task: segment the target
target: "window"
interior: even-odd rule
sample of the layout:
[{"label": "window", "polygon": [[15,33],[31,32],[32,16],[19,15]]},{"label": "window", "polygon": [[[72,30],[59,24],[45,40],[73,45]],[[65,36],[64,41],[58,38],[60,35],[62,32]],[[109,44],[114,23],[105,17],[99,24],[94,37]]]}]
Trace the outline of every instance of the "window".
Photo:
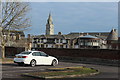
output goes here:
[{"label": "window", "polygon": [[62,43],[62,39],[60,39],[60,43]]},{"label": "window", "polygon": [[66,44],[67,43],[70,41],[66,40]]},{"label": "window", "polygon": [[38,39],[38,44],[40,41],[40,39]]},{"label": "window", "polygon": [[66,47],[67,49],[67,44]]},{"label": "window", "polygon": [[40,52],[35,52],[31,54],[34,56],[40,56]]},{"label": "window", "polygon": [[41,39],[41,43],[43,43],[43,39]]},{"label": "window", "polygon": [[41,44],[41,48],[44,48],[44,44]]},{"label": "window", "polygon": [[40,47],[39,43],[37,46],[38,47]]},{"label": "window", "polygon": [[60,45],[60,48],[63,48],[63,45]]},{"label": "window", "polygon": [[55,48],[58,48],[58,45],[56,45]]},{"label": "window", "polygon": [[47,54],[43,52],[39,52],[41,53],[41,56],[47,56]]},{"label": "window", "polygon": [[49,45],[46,45],[46,49],[48,46]]},{"label": "window", "polygon": [[47,42],[50,43],[54,43],[54,39],[47,39]]},{"label": "window", "polygon": [[22,52],[19,54],[24,54],[28,55],[32,52],[28,52],[24,51],[26,52]]},{"label": "window", "polygon": [[56,43],[59,43],[59,39],[56,39]]}]

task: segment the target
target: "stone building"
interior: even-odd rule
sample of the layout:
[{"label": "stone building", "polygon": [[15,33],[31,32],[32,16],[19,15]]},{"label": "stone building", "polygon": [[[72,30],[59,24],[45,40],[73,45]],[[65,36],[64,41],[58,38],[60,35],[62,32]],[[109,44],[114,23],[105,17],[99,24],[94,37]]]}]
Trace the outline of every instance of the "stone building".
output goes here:
[{"label": "stone building", "polygon": [[102,39],[94,36],[89,35],[85,35],[85,36],[78,37],[75,43],[74,44],[74,48],[93,48],[91,49],[95,48],[97,49],[100,48],[106,48],[105,45],[106,44],[105,40]]},{"label": "stone building", "polygon": [[110,49],[118,49],[118,33],[116,29],[112,29],[108,36],[106,40],[107,42],[107,48]]},{"label": "stone building", "polygon": [[84,36],[81,34],[73,34],[72,32],[72,35],[68,34],[64,35],[64,34],[48,35],[42,35],[34,36],[32,42],[32,47],[35,48],[99,48],[106,49],[106,41],[107,35],[105,39],[105,35],[104,38],[101,38],[101,36],[97,37],[89,35],[84,35]]},{"label": "stone building", "polygon": [[59,34],[57,35],[45,35],[35,36],[33,39],[33,47],[36,48],[69,48],[70,46],[70,39],[68,39],[63,35]]},{"label": "stone building", "polygon": [[[8,47],[8,46],[11,47],[24,47],[28,49],[30,49],[29,46],[31,46],[30,42],[31,44],[31,39],[33,38],[25,38],[25,35],[23,31],[9,30],[4,30],[4,33],[2,33],[2,28],[0,28],[0,33],[1,31],[0,35],[0,46],[3,46],[1,44],[3,44]],[[2,42],[2,38],[4,41],[5,42]]]},{"label": "stone building", "polygon": [[17,47],[15,46],[19,47],[17,46],[22,46],[23,44],[23,42],[20,42],[25,39],[25,36],[23,31],[9,30],[4,30],[4,33],[2,35],[4,38],[4,40],[6,44],[4,45],[9,46]]}]

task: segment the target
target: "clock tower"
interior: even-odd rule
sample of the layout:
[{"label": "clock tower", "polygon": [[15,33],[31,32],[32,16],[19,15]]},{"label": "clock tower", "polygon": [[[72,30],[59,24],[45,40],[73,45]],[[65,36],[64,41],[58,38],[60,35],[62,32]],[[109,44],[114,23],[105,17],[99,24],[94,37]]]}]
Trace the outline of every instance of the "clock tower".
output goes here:
[{"label": "clock tower", "polygon": [[51,14],[49,12],[49,15],[46,26],[46,35],[54,35],[54,24],[53,23]]}]

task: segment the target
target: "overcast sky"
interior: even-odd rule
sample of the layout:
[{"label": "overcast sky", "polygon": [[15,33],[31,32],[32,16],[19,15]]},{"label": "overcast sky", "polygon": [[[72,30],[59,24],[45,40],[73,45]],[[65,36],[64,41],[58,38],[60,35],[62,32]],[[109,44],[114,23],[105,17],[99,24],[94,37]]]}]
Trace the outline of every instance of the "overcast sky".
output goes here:
[{"label": "overcast sky", "polygon": [[53,19],[54,28],[55,32],[56,35],[58,32],[62,32],[62,34],[67,34],[71,32],[102,32],[109,31],[113,28],[118,28],[118,7],[117,2],[30,2],[30,6],[32,10],[29,13],[30,18],[32,23],[31,30],[27,31],[26,34],[31,33],[29,34],[38,35],[45,34],[46,24],[49,13],[50,11]]}]

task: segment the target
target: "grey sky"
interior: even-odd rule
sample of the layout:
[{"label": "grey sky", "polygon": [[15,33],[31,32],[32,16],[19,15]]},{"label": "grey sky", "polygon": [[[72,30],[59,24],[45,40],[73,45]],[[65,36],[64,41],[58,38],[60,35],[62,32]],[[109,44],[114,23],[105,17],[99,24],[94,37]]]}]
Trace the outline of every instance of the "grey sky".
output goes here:
[{"label": "grey sky", "polygon": [[114,2],[63,2],[32,2],[30,3],[32,10],[31,9],[30,13],[32,24],[31,29],[32,30],[25,32],[28,33],[36,35],[45,34],[45,32],[46,24],[49,12],[51,12],[53,20],[55,32],[57,34],[59,31],[63,33],[63,34],[67,34],[71,32],[100,32],[109,31],[113,28],[118,28],[118,6],[116,1],[116,3]]}]

